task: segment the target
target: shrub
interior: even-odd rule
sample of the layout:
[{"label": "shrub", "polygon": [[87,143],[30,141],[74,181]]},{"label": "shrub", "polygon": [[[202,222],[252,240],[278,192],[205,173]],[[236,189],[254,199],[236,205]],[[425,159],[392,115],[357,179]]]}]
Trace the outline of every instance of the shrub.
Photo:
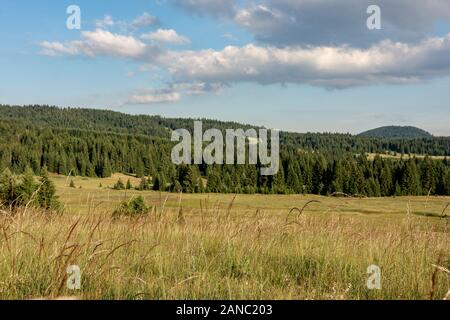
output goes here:
[{"label": "shrub", "polygon": [[124,190],[125,188],[125,186],[122,180],[119,177],[119,179],[113,187],[114,190]]},{"label": "shrub", "polygon": [[113,217],[126,216],[138,216],[145,215],[149,213],[151,208],[147,207],[144,200],[142,196],[132,198],[128,201],[123,201],[120,205],[113,213]]}]

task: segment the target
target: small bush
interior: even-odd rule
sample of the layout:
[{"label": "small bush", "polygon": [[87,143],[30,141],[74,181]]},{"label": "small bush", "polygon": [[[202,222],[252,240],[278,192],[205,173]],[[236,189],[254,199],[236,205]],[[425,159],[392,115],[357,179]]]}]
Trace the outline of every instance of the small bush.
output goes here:
[{"label": "small bush", "polygon": [[114,190],[124,190],[125,188],[125,186],[122,180],[119,177],[119,179],[113,187]]},{"label": "small bush", "polygon": [[128,216],[140,216],[145,215],[149,213],[151,208],[147,207],[144,200],[142,196],[138,196],[138,197],[133,198],[128,201],[123,201],[120,205],[113,213],[113,217]]}]

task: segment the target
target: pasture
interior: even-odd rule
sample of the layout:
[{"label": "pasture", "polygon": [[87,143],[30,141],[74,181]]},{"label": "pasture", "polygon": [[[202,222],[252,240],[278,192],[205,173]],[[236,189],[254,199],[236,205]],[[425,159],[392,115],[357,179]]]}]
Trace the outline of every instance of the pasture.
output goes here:
[{"label": "pasture", "polygon": [[[445,208],[450,201],[449,197],[340,198],[296,195],[169,194],[150,191],[143,192],[132,190],[117,191],[110,189],[120,176],[125,183],[128,177],[119,174],[107,179],[74,178],[75,188],[69,187],[70,178],[53,176],[61,200],[65,205],[63,214],[50,214],[33,210],[22,210],[13,216],[0,215],[0,299],[55,298],[65,296],[86,299],[442,299],[449,298],[450,282],[450,223]],[[121,201],[142,195],[148,205],[152,207],[148,215],[142,217],[113,219],[111,214]],[[72,291],[66,287],[68,265],[78,265],[81,271],[81,289]],[[381,289],[370,290],[367,286],[367,269],[371,264],[381,267]],[[131,183],[136,186],[140,180],[131,177]]]}]

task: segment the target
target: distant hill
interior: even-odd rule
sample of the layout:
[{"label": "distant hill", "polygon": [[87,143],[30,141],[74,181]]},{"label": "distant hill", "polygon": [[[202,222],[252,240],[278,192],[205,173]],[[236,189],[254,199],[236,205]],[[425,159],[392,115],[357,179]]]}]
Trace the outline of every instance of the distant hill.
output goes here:
[{"label": "distant hill", "polygon": [[416,139],[429,138],[433,138],[433,135],[428,132],[416,127],[408,126],[385,126],[360,133],[359,136],[364,137],[378,138],[399,139]]},{"label": "distant hill", "polygon": [[[75,138],[88,134],[89,138],[97,137],[99,141],[115,144],[117,139],[140,139],[147,142],[158,141],[166,146],[170,145],[171,130],[183,128],[193,132],[194,119],[180,118],[168,118],[152,115],[133,115],[107,110],[102,110],[75,108],[63,108],[39,105],[25,106],[0,105],[0,169],[2,158],[9,158],[1,152],[2,142],[6,148],[12,148],[11,143],[12,139],[20,139],[20,134],[28,133],[32,137],[44,133],[50,135],[45,139],[52,139],[60,135],[70,135],[64,139],[71,142],[70,137]],[[293,152],[291,150],[316,151],[336,157],[346,154],[377,153],[383,153],[387,151],[400,154],[411,154],[437,156],[450,156],[450,137],[434,137],[426,133],[427,140],[421,134],[417,139],[392,138],[385,138],[381,136],[357,136],[350,134],[328,133],[298,133],[280,131],[280,145],[284,152]],[[215,120],[201,119],[203,123],[203,130],[214,128],[221,130],[241,128],[245,130],[260,127],[233,122],[226,122]]]}]

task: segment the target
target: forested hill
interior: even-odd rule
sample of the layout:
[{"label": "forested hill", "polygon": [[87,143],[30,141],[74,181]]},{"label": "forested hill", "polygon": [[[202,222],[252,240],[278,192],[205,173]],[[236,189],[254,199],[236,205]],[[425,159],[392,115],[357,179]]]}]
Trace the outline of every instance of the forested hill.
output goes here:
[{"label": "forested hill", "polygon": [[[192,131],[194,119],[185,119],[179,118],[175,119],[165,118],[159,116],[139,115],[133,115],[107,110],[75,108],[62,108],[51,106],[42,106],[38,105],[28,106],[14,106],[0,105],[0,119],[7,121],[12,121],[43,128],[66,129],[73,129],[134,135],[145,135],[151,137],[165,138],[170,139],[171,130],[182,128]],[[250,128],[250,126],[231,122],[226,122],[211,120],[201,119],[205,129],[214,128]]]},{"label": "forested hill", "polygon": [[358,135],[364,137],[386,138],[395,139],[429,139],[433,138],[433,135],[426,131],[419,128],[414,127],[410,126],[386,126],[366,131]]},{"label": "forested hill", "polygon": [[[352,195],[383,196],[402,195],[450,195],[450,163],[446,158],[416,157],[390,158],[376,157],[372,160],[363,153],[382,153],[387,151],[408,154],[449,156],[450,150],[450,138],[393,139],[360,137],[348,134],[314,133],[304,134],[281,132],[280,169],[275,176],[263,176],[259,174],[261,165],[175,165],[171,160],[171,153],[174,143],[169,140],[171,129],[183,128],[188,129],[193,127],[193,119],[167,119],[156,116],[135,116],[109,111],[82,109],[65,109],[43,106],[18,107],[0,106],[0,171],[9,177],[8,170],[20,175],[29,167],[36,175],[45,167],[50,172],[66,175],[74,175],[94,177],[108,177],[115,172],[133,174],[142,179],[139,190],[151,189],[163,191],[242,193],[310,193],[327,195],[337,193]],[[222,130],[230,128],[251,128],[240,124],[207,120],[203,120],[204,129],[214,127]],[[11,180],[0,178],[0,184]]]},{"label": "forested hill", "polygon": [[[159,116],[139,115],[131,115],[108,110],[69,108],[61,108],[49,106],[14,106],[0,105],[0,121],[8,123],[15,123],[29,128],[90,131],[98,133],[111,133],[131,135],[143,135],[151,138],[170,139],[171,130],[182,128],[192,131],[194,119],[170,118],[164,118]],[[428,137],[417,137],[413,139],[402,137],[372,137],[364,134],[357,136],[347,134],[325,133],[301,133],[281,132],[281,147],[298,149],[306,151],[319,151],[336,154],[340,154],[344,152],[355,153],[374,153],[393,152],[403,154],[414,154],[440,156],[450,156],[450,138]],[[204,130],[211,128],[217,128],[223,130],[231,128],[240,128],[247,129],[253,126],[230,122],[202,119]]]}]

